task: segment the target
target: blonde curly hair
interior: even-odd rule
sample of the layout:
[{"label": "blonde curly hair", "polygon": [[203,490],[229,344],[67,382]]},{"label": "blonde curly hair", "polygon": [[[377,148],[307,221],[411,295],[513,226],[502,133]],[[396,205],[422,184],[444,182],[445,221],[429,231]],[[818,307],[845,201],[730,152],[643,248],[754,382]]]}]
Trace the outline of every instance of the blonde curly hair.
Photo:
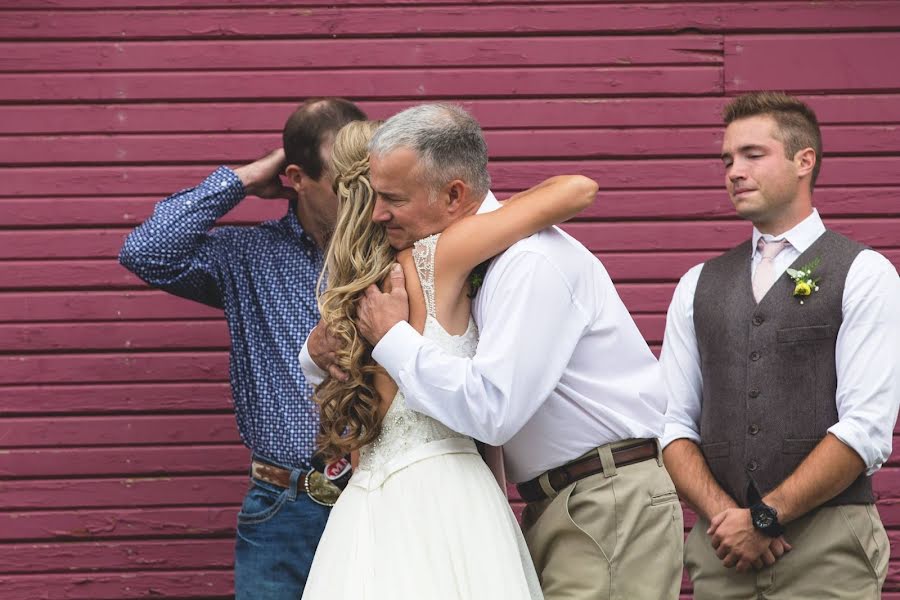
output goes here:
[{"label": "blonde curly hair", "polygon": [[359,332],[355,324],[357,301],[369,285],[378,284],[387,276],[394,261],[394,251],[390,247],[384,227],[372,222],[375,197],[369,178],[368,142],[381,122],[356,121],[346,125],[336,135],[332,149],[332,157],[338,206],[336,226],[327,249],[324,269],[320,277],[318,303],[322,320],[330,333],[342,341],[342,349],[336,353],[335,364],[350,376],[343,382],[329,376],[316,390],[314,398],[320,409],[320,433],[317,440],[319,453],[328,462],[374,441],[380,431],[379,396],[374,385],[374,376],[378,369],[371,359],[371,346]]}]

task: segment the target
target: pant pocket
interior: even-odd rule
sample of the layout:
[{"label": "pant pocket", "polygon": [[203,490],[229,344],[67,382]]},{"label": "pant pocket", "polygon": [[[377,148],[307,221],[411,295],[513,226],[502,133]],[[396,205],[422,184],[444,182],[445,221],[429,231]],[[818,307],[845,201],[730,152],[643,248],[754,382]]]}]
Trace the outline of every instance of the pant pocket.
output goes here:
[{"label": "pant pocket", "polygon": [[844,520],[848,527],[860,554],[871,574],[880,581],[884,580],[886,574],[889,551],[889,543],[882,523],[874,507],[870,505],[847,505],[838,507]]},{"label": "pant pocket", "polygon": [[277,515],[288,499],[288,490],[277,492],[254,484],[248,492],[245,497],[237,517],[238,525],[257,525],[265,522]]},{"label": "pant pocket", "polygon": [[577,482],[566,500],[566,511],[570,521],[600,553],[607,563],[611,562],[616,550],[618,539],[618,511],[615,499],[614,478],[606,479],[600,474]]}]

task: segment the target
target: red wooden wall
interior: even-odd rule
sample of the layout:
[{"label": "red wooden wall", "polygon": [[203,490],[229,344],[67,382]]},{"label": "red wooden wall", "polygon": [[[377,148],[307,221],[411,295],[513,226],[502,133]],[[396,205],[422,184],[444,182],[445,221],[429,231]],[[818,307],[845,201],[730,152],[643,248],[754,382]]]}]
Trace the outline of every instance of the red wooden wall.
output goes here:
[{"label": "red wooden wall", "polygon": [[[104,600],[159,597],[199,600],[229,597],[234,518],[245,484],[246,453],[236,436],[227,383],[227,333],[218,312],[148,289],[115,262],[123,238],[166,194],[195,183],[220,163],[240,165],[279,143],[280,126],[297,102],[308,96],[341,95],[357,100],[375,117],[384,117],[416,101],[459,100],[481,120],[488,136],[496,191],[508,194],[559,172],[582,172],[599,180],[602,190],[594,207],[568,228],[604,260],[648,341],[658,348],[674,283],[687,268],[745,238],[750,226],[733,218],[719,160],[720,108],[730,96],[753,89],[786,89],[807,98],[823,122],[826,156],[815,201],[831,227],[879,249],[900,265],[900,1],[614,2],[451,0],[436,2],[349,0],[344,2],[260,0],[0,0],[0,530],[0,598]],[[879,506],[894,542],[900,535],[900,471],[893,462],[876,477]],[[284,206],[248,199],[226,221],[246,223],[282,214]],[[900,572],[893,562],[885,598],[900,599]]]}]

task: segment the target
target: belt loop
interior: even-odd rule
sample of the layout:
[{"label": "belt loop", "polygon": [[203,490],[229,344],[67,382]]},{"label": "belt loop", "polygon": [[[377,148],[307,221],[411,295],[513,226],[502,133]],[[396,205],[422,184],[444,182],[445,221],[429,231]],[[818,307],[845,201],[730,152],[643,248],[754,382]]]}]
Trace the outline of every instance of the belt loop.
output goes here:
[{"label": "belt loop", "polygon": [[552,486],[549,481],[549,471],[543,473],[538,480],[541,488],[547,497],[551,500],[557,497],[559,492],[555,490]]},{"label": "belt loop", "polygon": [[611,448],[609,444],[596,448],[603,468],[603,474],[605,478],[610,478],[617,475],[617,471]]},{"label": "belt loop", "polygon": [[290,482],[288,490],[288,501],[295,501],[297,497],[298,489],[298,485],[299,479],[302,474],[301,470],[294,468],[291,472]]},{"label": "belt loop", "polygon": [[659,438],[654,438],[654,442],[656,446],[657,451],[657,455],[656,460],[659,467],[664,467],[663,461],[662,448]]}]

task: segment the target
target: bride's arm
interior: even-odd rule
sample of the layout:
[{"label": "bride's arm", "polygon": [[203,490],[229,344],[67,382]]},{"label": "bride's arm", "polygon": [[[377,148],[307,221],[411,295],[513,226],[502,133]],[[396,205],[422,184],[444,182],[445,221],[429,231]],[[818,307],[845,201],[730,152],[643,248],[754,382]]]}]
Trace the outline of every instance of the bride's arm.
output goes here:
[{"label": "bride's arm", "polygon": [[553,177],[530,189],[511,197],[501,208],[491,212],[464,217],[447,228],[441,236],[439,253],[440,271],[466,277],[475,266],[505,250],[516,242],[543,229],[571,218],[592,203],[598,190],[597,182],[578,174]]}]

